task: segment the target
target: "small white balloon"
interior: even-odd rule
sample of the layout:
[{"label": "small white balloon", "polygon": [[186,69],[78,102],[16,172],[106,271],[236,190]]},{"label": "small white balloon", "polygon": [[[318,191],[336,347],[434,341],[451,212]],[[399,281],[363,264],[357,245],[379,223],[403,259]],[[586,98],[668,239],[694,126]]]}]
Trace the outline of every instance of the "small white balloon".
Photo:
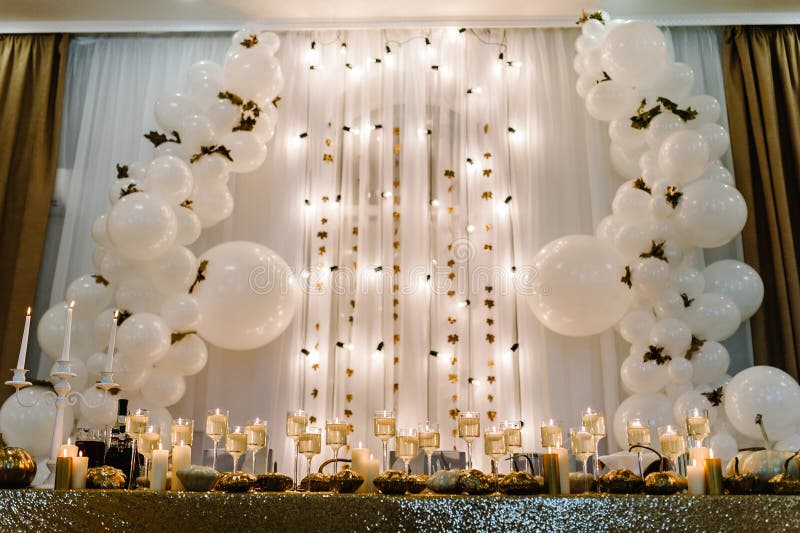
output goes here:
[{"label": "small white balloon", "polygon": [[666,65],[661,71],[647,92],[652,92],[658,96],[667,98],[673,101],[681,101],[688,97],[693,87],[695,79],[695,75],[691,66],[685,63],[679,62],[674,62]]},{"label": "small white balloon", "polygon": [[676,218],[684,240],[689,244],[700,247],[709,248],[721,246],[729,242],[740,233],[747,219],[747,207],[743,197],[736,188],[716,181],[700,180],[683,187],[683,195],[676,211]]},{"label": "small white balloon", "polygon": [[686,384],[691,383],[693,374],[693,366],[691,362],[682,357],[674,358],[667,364],[667,372],[670,382],[674,384]]},{"label": "small white balloon", "polygon": [[664,353],[670,356],[674,359],[683,357],[691,344],[692,336],[692,331],[683,321],[673,318],[668,318],[660,320],[654,325],[649,334],[649,344],[664,347]]},{"label": "small white balloon", "polygon": [[615,217],[622,222],[640,222],[646,219],[650,208],[651,194],[635,186],[633,180],[622,184],[618,189],[612,203],[612,211]]},{"label": "small white balloon", "polygon": [[591,37],[595,38],[599,43],[601,39],[605,36],[606,32],[606,27],[603,22],[595,19],[587,19],[581,26],[582,34]]},{"label": "small white balloon", "polygon": [[200,320],[200,308],[198,303],[192,295],[186,294],[175,294],[167,298],[162,305],[160,315],[168,326],[174,331],[185,331],[190,330],[196,327]]},{"label": "small white balloon", "polygon": [[685,122],[677,116],[672,113],[661,113],[654,118],[650,123],[645,134],[646,142],[651,148],[658,149],[665,140],[672,134],[678,131],[685,130],[687,127]]},{"label": "small white balloon", "polygon": [[740,261],[731,259],[717,261],[706,267],[703,273],[708,291],[727,295],[734,301],[741,312],[743,321],[749,319],[760,307],[764,294],[764,284],[758,273],[752,267]]},{"label": "small white balloon", "polygon": [[179,130],[183,119],[188,116],[194,114],[198,114],[200,110],[199,106],[187,96],[180,93],[164,93],[157,100],[155,106],[155,116],[159,126],[168,132]]},{"label": "small white balloon", "polygon": [[140,178],[123,178],[117,179],[109,185],[108,194],[109,201],[112,205],[116,204],[129,188],[141,191],[142,190],[142,183],[144,176]]},{"label": "small white balloon", "polygon": [[725,464],[735,456],[739,448],[736,440],[730,433],[718,431],[716,431],[710,438],[710,448],[714,450],[714,456],[722,459],[723,464]]},{"label": "small white balloon", "polygon": [[84,275],[70,283],[66,291],[65,298],[66,301],[74,302],[74,306],[75,312],[87,315],[95,315],[103,310],[112,300],[114,293],[114,289],[107,280],[101,276],[91,275]]},{"label": "small white balloon", "polygon": [[147,169],[143,185],[145,191],[161,197],[169,203],[174,205],[179,204],[188,198],[193,188],[193,177],[188,165],[180,158],[169,156],[155,158]]},{"label": "small white balloon", "polygon": [[721,344],[715,341],[706,340],[703,344],[692,356],[691,361],[693,368],[693,376],[692,381],[698,385],[717,382],[725,376],[730,364],[730,356],[726,348]]},{"label": "small white balloon", "polygon": [[138,391],[149,377],[152,367],[146,364],[142,364],[134,358],[120,354],[115,362],[114,371],[114,379],[120,386],[121,390],[126,391]]},{"label": "small white balloon", "polygon": [[226,158],[218,154],[211,154],[202,157],[191,163],[191,170],[194,177],[196,185],[200,187],[211,185],[223,185],[227,184],[230,176],[230,164]]},{"label": "small white balloon", "polygon": [[189,376],[194,375],[201,371],[206,365],[208,354],[206,345],[199,336],[193,334],[187,336],[173,344],[165,357],[158,363],[157,368],[162,369],[180,376]]},{"label": "small white balloon", "polygon": [[129,259],[144,260],[156,259],[168,250],[174,242],[177,229],[177,221],[174,213],[169,204],[160,197],[142,192],[127,195],[111,208],[108,219],[108,234],[116,250]]},{"label": "small white balloon", "polygon": [[143,361],[156,362],[165,356],[170,346],[171,332],[169,328],[159,316],[151,313],[135,313],[125,320],[118,330],[117,337],[117,342],[120,352],[129,356],[133,356]]},{"label": "small white balloon", "polygon": [[741,313],[732,299],[724,294],[710,293],[704,293],[696,298],[687,309],[685,315],[686,322],[691,325],[694,335],[699,338],[714,341],[719,341],[727,339],[735,333],[741,322]]},{"label": "small white balloon", "polygon": [[643,353],[631,353],[623,362],[620,369],[621,380],[624,386],[635,394],[655,393],[661,390],[667,383],[668,379],[666,365],[659,365],[653,361],[643,361]]},{"label": "small white balloon", "polygon": [[707,165],[698,179],[701,180],[710,180],[719,182],[734,186],[734,178],[730,171],[718,160],[714,160]]},{"label": "small white balloon", "polygon": [[730,146],[730,137],[726,128],[718,124],[712,123],[707,123],[699,126],[697,131],[709,145],[709,159],[714,160],[720,158],[723,154],[727,152]]},{"label": "small white balloon", "polygon": [[99,245],[107,247],[111,245],[107,232],[106,226],[107,222],[107,216],[104,212],[94,220],[91,230],[91,235],[94,241]]},{"label": "small white balloon", "polygon": [[595,230],[595,236],[603,241],[613,245],[614,240],[618,231],[619,231],[620,227],[619,221],[611,215],[606,215],[598,224]]},{"label": "small white balloon", "polygon": [[615,143],[612,143],[610,149],[611,162],[614,169],[624,178],[632,180],[642,175],[642,173],[639,165],[639,161],[643,152],[643,148],[638,148],[630,151]]},{"label": "small white balloon", "polygon": [[130,260],[120,254],[111,246],[105,252],[101,260],[100,267],[101,276],[113,283],[118,283],[131,276],[136,270],[136,262]]},{"label": "small white balloon", "polygon": [[281,73],[280,62],[275,58],[269,55],[263,54],[254,49],[249,49],[238,45],[227,55],[223,67],[223,76],[225,87],[246,100],[252,100],[259,104],[269,101],[277,95]]},{"label": "small white balloon", "polygon": [[709,95],[705,94],[703,95],[697,95],[688,97],[685,101],[685,107],[690,107],[697,112],[697,116],[689,123],[694,127],[698,127],[703,124],[710,123],[714,123],[718,122],[721,116],[721,107],[717,99]]},{"label": "small white balloon", "polygon": [[156,261],[149,264],[148,269],[153,285],[163,294],[174,294],[187,292],[197,274],[198,261],[195,255],[187,248],[180,246],[173,248]]},{"label": "small white balloon", "polygon": [[193,154],[201,153],[201,147],[214,145],[216,134],[212,123],[210,119],[204,115],[196,114],[184,118],[181,125],[181,142],[185,147],[186,153]]},{"label": "small white balloon", "polygon": [[221,137],[220,143],[228,148],[233,160],[230,164],[231,170],[238,173],[246,173],[251,172],[259,168],[266,158],[267,152],[267,148],[263,141],[259,140],[253,133],[245,131],[237,131],[228,133]]},{"label": "small white balloon", "polygon": [[591,116],[598,120],[605,121],[610,121],[619,118],[624,118],[626,114],[632,114],[635,110],[638,104],[638,97],[635,91],[629,86],[614,80],[598,83],[587,92],[585,103],[587,110]]},{"label": "small white balloon", "polygon": [[138,276],[131,277],[119,283],[115,297],[116,304],[119,309],[127,310],[132,313],[149,312],[153,313],[158,311],[160,307],[162,298],[154,284],[150,280]]},{"label": "small white balloon", "polygon": [[614,238],[614,246],[624,257],[633,259],[649,249],[651,244],[651,236],[646,229],[640,223],[629,223],[627,224],[622,224]]},{"label": "small white balloon", "polygon": [[710,149],[708,143],[698,132],[691,130],[682,130],[670,134],[661,144],[659,150],[659,167],[666,177],[680,183],[690,182],[700,176],[709,161]]},{"label": "small white balloon", "polygon": [[201,110],[205,110],[215,103],[218,99],[218,94],[223,90],[222,71],[222,67],[212,61],[199,61],[192,65],[187,72],[187,83],[189,90],[189,96],[198,106]]},{"label": "small white balloon", "polygon": [[87,360],[86,365],[86,369],[90,377],[96,377],[101,375],[105,368],[105,364],[106,354],[101,352],[96,352],[90,356]]},{"label": "small white balloon", "polygon": [[645,134],[643,130],[631,127],[630,119],[623,118],[612,120],[609,124],[609,135],[613,143],[616,143],[626,150],[630,151],[644,147],[646,143]]},{"label": "small white balloon", "polygon": [[671,318],[682,319],[686,307],[684,299],[678,292],[671,288],[667,288],[655,302],[653,308],[657,318],[662,319]]},{"label": "small white balloon", "polygon": [[713,408],[709,400],[697,390],[690,390],[680,395],[674,403],[673,410],[674,421],[681,425],[685,425],[687,411],[694,409],[704,409],[708,411],[709,419],[710,422],[715,422],[718,415],[718,410]]},{"label": "small white balloon", "polygon": [[233,129],[239,121],[241,111],[239,107],[228,100],[223,99],[219,99],[205,110],[205,115],[210,119],[217,136],[222,136]]},{"label": "small white balloon", "polygon": [[195,242],[199,237],[202,231],[202,226],[200,220],[190,207],[184,206],[177,206],[173,208],[176,218],[177,226],[176,231],[175,244],[179,246],[186,246]]},{"label": "small white balloon", "polygon": [[650,311],[642,308],[630,310],[622,319],[619,324],[619,330],[621,335],[624,339],[632,344],[644,345],[648,340],[650,331],[655,324],[655,319]]},{"label": "small white balloon", "polygon": [[703,293],[705,288],[705,282],[703,274],[695,268],[686,264],[679,266],[672,274],[670,284],[671,288],[679,294],[684,294],[690,299],[695,299]]},{"label": "small white balloon", "polygon": [[184,378],[160,368],[155,368],[141,388],[140,392],[143,400],[153,405],[164,407],[172,405],[176,403],[183,397],[186,387],[186,383]]},{"label": "small white balloon", "polygon": [[202,228],[209,228],[228,218],[232,214],[234,206],[234,201],[232,196],[226,185],[196,187],[191,198],[192,204],[192,211],[197,216]]},{"label": "small white balloon", "polygon": [[665,261],[654,257],[642,258],[633,263],[631,277],[634,289],[640,292],[651,299],[657,299],[666,289],[670,279],[670,275],[669,264]]}]

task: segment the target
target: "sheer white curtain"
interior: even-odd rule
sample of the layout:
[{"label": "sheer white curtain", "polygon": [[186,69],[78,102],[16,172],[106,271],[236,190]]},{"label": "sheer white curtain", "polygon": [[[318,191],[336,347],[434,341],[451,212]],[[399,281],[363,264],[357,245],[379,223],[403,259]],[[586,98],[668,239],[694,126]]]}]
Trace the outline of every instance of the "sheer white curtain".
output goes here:
[{"label": "sheer white curtain", "polygon": [[[589,233],[607,212],[618,181],[609,165],[607,133],[586,115],[575,91],[572,64],[575,30],[531,29],[464,32],[432,31],[362,31],[282,34],[281,59],[286,82],[279,104],[279,123],[263,168],[231,181],[236,204],[232,218],[206,232],[194,246],[196,254],[226,239],[251,240],[270,246],[303,276],[308,292],[291,326],[279,339],[262,349],[240,353],[211,348],[207,369],[189,380],[186,396],[170,411],[202,421],[207,407],[231,408],[233,423],[257,415],[267,417],[281,470],[290,471],[292,452],[283,436],[285,411],[302,406],[321,424],[332,415],[345,415],[355,428],[349,443],[361,442],[380,453],[369,417],[376,409],[397,409],[399,426],[415,425],[427,417],[440,423],[443,448],[464,447],[454,436],[456,410],[480,410],[483,425],[513,417],[525,419],[526,448],[539,447],[534,429],[545,416],[573,423],[582,407],[591,404],[611,415],[619,402],[618,364],[627,352],[610,332],[593,338],[569,339],[544,330],[529,311],[523,295],[514,290],[530,274],[525,268],[541,245],[565,233]],[[161,91],[180,88],[186,68],[200,58],[221,61],[229,42],[228,35],[80,37],[71,45],[61,162],[71,170],[66,199],[66,213],[52,286],[52,302],[62,299],[67,282],[92,270],[90,224],[105,208],[115,163],[152,157],[142,133],[155,127],[151,106]],[[716,32],[706,29],[673,30],[677,58],[690,62],[707,90],[722,101],[721,77],[706,81],[703,73],[721,71]],[[747,361],[745,343],[732,356]]]}]

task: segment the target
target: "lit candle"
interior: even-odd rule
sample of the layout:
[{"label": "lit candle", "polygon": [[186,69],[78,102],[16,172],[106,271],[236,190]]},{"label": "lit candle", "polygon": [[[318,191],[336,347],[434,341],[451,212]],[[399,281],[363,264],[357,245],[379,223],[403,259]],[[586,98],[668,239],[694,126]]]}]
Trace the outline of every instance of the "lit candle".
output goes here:
[{"label": "lit candle", "polygon": [[57,455],[60,456],[73,457],[73,458],[78,456],[79,449],[76,445],[72,444],[71,439],[68,438],[67,444],[64,444],[59,446]]},{"label": "lit candle", "polygon": [[76,457],[72,457],[70,489],[85,489],[88,469],[88,456],[84,456],[80,454]]},{"label": "lit candle", "polygon": [[542,456],[542,462],[545,492],[550,495],[556,495],[560,493],[560,480],[558,455],[554,453],[544,453]]},{"label": "lit candle", "polygon": [[65,490],[69,489],[71,484],[72,458],[64,453],[59,453],[56,459],[56,467],[54,489],[57,490]]},{"label": "lit candle", "polygon": [[[369,449],[361,447],[363,443],[359,442],[359,447],[351,449],[351,469],[355,472],[363,476],[366,475],[367,466],[370,460],[370,453]],[[363,493],[366,492],[366,483],[363,483],[359,488],[357,492]]]},{"label": "lit candle", "polygon": [[363,485],[365,488],[364,492],[371,493],[375,492],[373,481],[378,475],[380,466],[378,461],[374,459],[372,455],[370,455],[370,460],[366,463],[364,475],[365,480]]},{"label": "lit candle", "polygon": [[65,362],[70,362],[70,355],[69,353],[70,349],[71,333],[72,317],[73,311],[74,301],[69,304],[67,310],[64,341],[63,340],[62,352],[60,361]]},{"label": "lit candle", "polygon": [[560,494],[570,494],[569,481],[569,474],[570,470],[568,453],[566,449],[562,447],[557,447],[552,450],[558,457],[559,474],[560,484]]},{"label": "lit candle", "polygon": [[704,460],[704,477],[706,493],[710,495],[720,495],[722,492],[722,468],[721,459],[713,456],[713,450],[709,450],[709,457]]},{"label": "lit candle", "polygon": [[184,445],[182,440],[181,444],[173,447],[172,452],[172,465],[171,488],[172,491],[183,491],[185,488],[178,478],[177,473],[178,470],[189,467],[191,463],[191,446]]},{"label": "lit candle", "polygon": [[691,464],[687,466],[688,490],[688,494],[704,494],[705,492],[704,470],[703,466],[699,465],[696,460],[693,460]]},{"label": "lit candle", "polygon": [[163,491],[166,487],[166,481],[168,466],[169,451],[160,448],[152,451],[152,465],[150,485],[150,489],[156,491]]},{"label": "lit candle", "polygon": [[25,322],[18,360],[16,368],[19,369],[24,369],[26,357],[30,326],[31,316],[31,307],[28,307]]},{"label": "lit candle", "polygon": [[696,462],[697,464],[702,466],[705,459],[709,457],[709,448],[707,447],[698,446],[689,448],[689,462]]},{"label": "lit candle", "polygon": [[113,371],[113,356],[115,348],[115,341],[117,330],[117,324],[119,313],[118,309],[114,313],[114,315],[110,331],[110,335],[108,343],[108,348],[105,363],[105,367],[104,372],[109,373]]}]

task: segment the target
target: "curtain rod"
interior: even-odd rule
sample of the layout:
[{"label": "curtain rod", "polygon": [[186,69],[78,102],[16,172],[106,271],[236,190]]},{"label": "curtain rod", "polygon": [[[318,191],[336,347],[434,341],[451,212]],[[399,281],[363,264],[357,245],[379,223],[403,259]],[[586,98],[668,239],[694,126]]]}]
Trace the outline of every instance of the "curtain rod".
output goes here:
[{"label": "curtain rod", "polygon": [[[222,32],[235,31],[248,22],[253,22],[265,30],[286,31],[381,29],[409,29],[445,27],[490,28],[575,28],[577,16],[561,17],[485,18],[444,19],[428,18],[395,20],[341,19],[281,19],[208,21],[122,20],[92,21],[18,21],[8,20],[0,21],[0,33],[113,33]],[[648,21],[660,26],[703,26],[800,24],[800,11],[786,12],[740,13],[700,13],[620,16],[620,18],[631,18]]]}]

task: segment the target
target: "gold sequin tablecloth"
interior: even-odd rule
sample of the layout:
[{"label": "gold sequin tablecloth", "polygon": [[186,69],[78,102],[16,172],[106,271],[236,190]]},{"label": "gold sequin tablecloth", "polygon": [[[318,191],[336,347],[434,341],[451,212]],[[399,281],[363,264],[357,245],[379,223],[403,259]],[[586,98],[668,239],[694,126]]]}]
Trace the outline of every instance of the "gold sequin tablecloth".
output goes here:
[{"label": "gold sequin tablecloth", "polygon": [[148,531],[165,532],[340,531],[623,531],[627,532],[674,531],[736,531],[757,532],[800,531],[800,496],[611,496],[519,497],[497,496],[445,496],[431,495],[409,496],[304,494],[250,494],[99,491],[0,490],[0,530],[48,532],[83,531]]}]

